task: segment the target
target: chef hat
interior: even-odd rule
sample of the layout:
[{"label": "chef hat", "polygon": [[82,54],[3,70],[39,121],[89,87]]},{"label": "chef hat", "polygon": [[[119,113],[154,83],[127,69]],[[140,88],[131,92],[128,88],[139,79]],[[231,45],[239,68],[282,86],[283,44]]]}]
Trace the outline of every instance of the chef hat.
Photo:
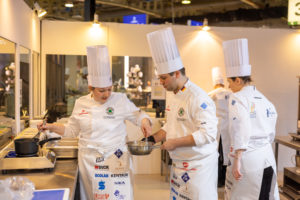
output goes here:
[{"label": "chef hat", "polygon": [[225,61],[226,71],[226,76],[229,77],[237,77],[250,76],[251,74],[251,65],[249,64],[248,45],[248,40],[244,38],[243,39],[239,39],[231,40],[223,42],[223,48]]},{"label": "chef hat", "polygon": [[222,74],[220,67],[216,67],[212,68],[212,76],[213,84],[214,86],[218,84],[224,84],[224,82]]},{"label": "chef hat", "polygon": [[88,74],[88,84],[93,87],[103,88],[111,86],[112,84],[111,72],[110,67],[110,60],[107,46],[103,45],[98,45],[96,46],[91,46],[87,47],[87,54]]},{"label": "chef hat", "polygon": [[172,30],[170,27],[155,31],[147,34],[148,44],[149,44],[152,57],[156,66],[158,75],[170,73],[181,69],[184,67],[182,63],[178,49],[176,43]]}]

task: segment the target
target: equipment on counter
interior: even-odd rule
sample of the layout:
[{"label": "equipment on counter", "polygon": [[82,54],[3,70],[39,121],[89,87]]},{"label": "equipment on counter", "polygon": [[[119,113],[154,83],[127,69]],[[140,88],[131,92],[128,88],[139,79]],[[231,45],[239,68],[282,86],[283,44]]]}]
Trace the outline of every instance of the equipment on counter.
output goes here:
[{"label": "equipment on counter", "polygon": [[42,147],[43,145],[49,141],[55,140],[59,140],[61,139],[60,137],[54,138],[49,138],[41,141],[40,142],[38,138],[34,137],[35,138],[23,138],[15,139],[14,142],[16,155],[22,157],[30,156],[34,156],[38,153],[39,145]]},{"label": "equipment on counter", "polygon": [[133,155],[149,155],[152,151],[152,150],[156,148],[160,148],[161,145],[154,145],[154,143],[153,142],[143,141],[128,141],[127,144],[129,152]]}]

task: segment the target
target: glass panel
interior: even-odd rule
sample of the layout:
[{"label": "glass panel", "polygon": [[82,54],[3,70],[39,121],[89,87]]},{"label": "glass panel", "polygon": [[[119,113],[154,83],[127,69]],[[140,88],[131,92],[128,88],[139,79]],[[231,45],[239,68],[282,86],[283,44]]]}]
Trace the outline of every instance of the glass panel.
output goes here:
[{"label": "glass panel", "polygon": [[56,121],[56,119],[61,117],[70,116],[72,112],[74,106],[75,100],[81,96],[88,94],[87,69],[87,65],[86,56],[76,55],[47,55],[46,58],[47,59],[46,64],[46,108],[52,111],[48,113],[52,116],[48,116],[48,122]]},{"label": "glass panel", "polygon": [[112,77],[114,85],[114,91],[126,92],[128,96],[137,106],[142,107],[152,107],[151,102],[151,81],[155,78],[154,71],[153,63],[151,57],[140,57],[118,56],[112,56]]},{"label": "glass panel", "polygon": [[20,113],[21,119],[29,119],[29,86],[30,88],[29,82],[30,78],[29,73],[30,72],[29,67],[30,53],[29,49],[20,46]]},{"label": "glass panel", "polygon": [[38,119],[41,114],[41,71],[39,61],[39,53],[35,52],[33,52],[32,56],[33,56],[32,60],[33,72],[33,117]]},{"label": "glass panel", "polygon": [[0,115],[1,119],[0,121],[1,125],[7,125],[11,126],[12,122],[10,118],[14,118],[15,116],[15,99],[14,91],[15,85],[14,81],[15,73],[15,66],[14,62],[15,56],[15,44],[5,39],[0,37]]}]

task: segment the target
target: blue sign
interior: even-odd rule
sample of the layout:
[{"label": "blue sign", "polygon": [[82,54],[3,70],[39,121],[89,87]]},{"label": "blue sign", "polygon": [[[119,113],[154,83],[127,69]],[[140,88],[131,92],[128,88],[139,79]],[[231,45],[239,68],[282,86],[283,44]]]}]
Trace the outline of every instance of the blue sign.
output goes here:
[{"label": "blue sign", "polygon": [[203,26],[203,22],[199,22],[194,20],[188,20],[187,25],[192,26]]},{"label": "blue sign", "polygon": [[146,14],[138,14],[134,15],[131,15],[123,16],[123,23],[130,24],[146,24],[147,22],[146,23],[147,18]]}]

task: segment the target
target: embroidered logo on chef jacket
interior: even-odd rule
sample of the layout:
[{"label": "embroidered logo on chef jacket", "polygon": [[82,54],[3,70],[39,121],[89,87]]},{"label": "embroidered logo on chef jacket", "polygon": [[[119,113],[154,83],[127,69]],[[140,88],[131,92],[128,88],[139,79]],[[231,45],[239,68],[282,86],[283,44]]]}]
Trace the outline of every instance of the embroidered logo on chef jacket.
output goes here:
[{"label": "embroidered logo on chef jacket", "polygon": [[114,154],[119,158],[123,155],[123,153],[119,148]]},{"label": "embroidered logo on chef jacket", "polygon": [[105,188],[105,181],[102,181],[102,180],[98,182],[98,189],[100,190],[104,190]]},{"label": "embroidered logo on chef jacket", "polygon": [[114,114],[114,108],[112,107],[108,107],[107,109],[106,107],[106,112],[107,116],[103,116],[104,119],[115,119],[115,116],[113,116]]},{"label": "embroidered logo on chef jacket", "polygon": [[256,118],[255,104],[252,102],[251,101],[250,112],[250,118]]},{"label": "embroidered logo on chef jacket", "polygon": [[186,162],[183,162],[182,164],[184,168],[186,168],[190,165]]},{"label": "embroidered logo on chef jacket", "polygon": [[268,118],[271,118],[276,116],[276,112],[273,111],[272,108],[268,108],[267,110],[266,108],[266,113]]},{"label": "embroidered logo on chef jacket", "polygon": [[121,194],[119,190],[117,190],[114,192],[114,196],[118,199],[116,200],[124,200],[126,196],[127,195]]},{"label": "embroidered logo on chef jacket", "polygon": [[182,179],[185,183],[189,181],[190,177],[189,178],[188,173],[184,173],[181,178],[182,178]]},{"label": "embroidered logo on chef jacket", "polygon": [[86,110],[82,109],[82,110],[79,114],[79,115],[88,114],[89,114]]},{"label": "embroidered logo on chef jacket", "polygon": [[183,108],[181,107],[178,111],[178,116],[181,117],[183,116],[185,112]]},{"label": "embroidered logo on chef jacket", "polygon": [[204,109],[208,108],[207,107],[207,104],[206,103],[202,103],[200,107]]}]

